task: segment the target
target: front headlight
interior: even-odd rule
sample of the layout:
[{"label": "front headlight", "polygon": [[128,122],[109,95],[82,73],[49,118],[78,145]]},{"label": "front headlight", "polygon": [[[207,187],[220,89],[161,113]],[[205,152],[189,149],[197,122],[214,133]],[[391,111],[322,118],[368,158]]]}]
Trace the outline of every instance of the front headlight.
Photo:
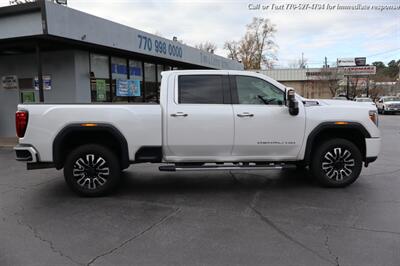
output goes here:
[{"label": "front headlight", "polygon": [[376,110],[370,110],[369,113],[369,117],[373,123],[377,126],[378,126],[378,114]]}]

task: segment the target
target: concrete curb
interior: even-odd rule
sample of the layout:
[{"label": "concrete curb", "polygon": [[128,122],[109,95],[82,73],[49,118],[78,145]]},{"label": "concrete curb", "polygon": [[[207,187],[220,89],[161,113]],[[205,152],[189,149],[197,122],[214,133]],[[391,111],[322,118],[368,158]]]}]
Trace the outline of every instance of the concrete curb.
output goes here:
[{"label": "concrete curb", "polygon": [[18,144],[18,139],[13,137],[1,138],[0,136],[0,149],[11,149]]},{"label": "concrete curb", "polygon": [[0,149],[13,149],[14,145],[10,146],[6,145],[0,145]]}]

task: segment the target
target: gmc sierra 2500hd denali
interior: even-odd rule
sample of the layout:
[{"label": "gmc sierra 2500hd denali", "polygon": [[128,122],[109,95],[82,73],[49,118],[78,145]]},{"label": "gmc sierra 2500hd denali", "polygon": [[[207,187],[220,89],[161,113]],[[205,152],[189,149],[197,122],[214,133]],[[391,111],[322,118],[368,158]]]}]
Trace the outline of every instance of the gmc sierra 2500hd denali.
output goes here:
[{"label": "gmc sierra 2500hd denali", "polygon": [[256,169],[284,168],[289,166],[308,167],[310,172],[321,185],[332,187],[344,187],[354,182],[360,174],[364,162],[365,166],[377,159],[381,142],[376,109],[365,105],[347,101],[323,100],[308,100],[299,96],[291,89],[266,76],[256,73],[240,71],[207,70],[163,71],[159,104],[25,104],[19,105],[16,114],[16,126],[19,143],[15,148],[17,160],[28,162],[28,169],[52,167],[63,169],[66,182],[73,191],[83,196],[97,196],[106,194],[117,185],[121,171],[134,163],[166,163],[158,168],[162,171]]}]

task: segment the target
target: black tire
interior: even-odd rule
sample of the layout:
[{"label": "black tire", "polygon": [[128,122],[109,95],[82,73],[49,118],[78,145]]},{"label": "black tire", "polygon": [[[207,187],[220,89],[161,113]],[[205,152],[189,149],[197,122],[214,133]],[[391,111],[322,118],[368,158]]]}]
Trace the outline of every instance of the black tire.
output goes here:
[{"label": "black tire", "polygon": [[119,164],[117,156],[107,148],[96,144],[87,144],[76,148],[67,156],[64,168],[64,178],[71,190],[81,196],[92,197],[104,196],[111,192],[117,185],[120,179],[121,168]]},{"label": "black tire", "polygon": [[345,187],[353,183],[359,176],[362,169],[362,154],[355,144],[345,139],[336,138],[321,143],[313,153],[310,168],[312,175],[320,185],[327,187]]}]

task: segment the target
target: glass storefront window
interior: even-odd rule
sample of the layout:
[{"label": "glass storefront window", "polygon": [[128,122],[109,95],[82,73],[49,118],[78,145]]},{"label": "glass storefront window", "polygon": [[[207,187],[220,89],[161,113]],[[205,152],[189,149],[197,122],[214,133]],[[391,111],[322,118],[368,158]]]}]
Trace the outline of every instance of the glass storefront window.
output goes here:
[{"label": "glass storefront window", "polygon": [[161,72],[173,69],[174,67],[161,64],[152,63],[121,57],[113,57],[113,56],[90,53],[90,74],[91,94],[92,102],[138,102],[159,103],[161,79]]},{"label": "glass storefront window", "polygon": [[109,80],[109,65],[108,56],[90,53],[90,74],[91,94],[91,98],[92,102],[107,102],[111,101],[110,85]]},{"label": "glass storefront window", "polygon": [[159,86],[161,83],[161,77],[162,79],[161,72],[163,72],[165,70],[165,66],[163,65],[157,65],[157,81]]},{"label": "glass storefront window", "polygon": [[161,80],[162,79],[161,72],[163,72],[165,68],[165,66],[163,65],[157,64],[157,87],[158,103],[159,101],[160,94]]},{"label": "glass storefront window", "polygon": [[128,102],[128,97],[123,96],[125,97],[118,96],[118,93],[117,82],[122,81],[126,81],[128,78],[128,73],[127,60],[124,58],[120,58],[112,57],[111,60],[111,64],[112,84],[113,97],[112,101],[115,102]]},{"label": "glass storefront window", "polygon": [[139,101],[142,102],[143,100],[143,74],[142,63],[141,61],[133,60],[129,60],[129,69],[130,79],[133,80],[139,80],[140,88],[139,87],[140,92],[140,96],[134,97],[130,97],[129,99],[130,101],[139,102]]},{"label": "glass storefront window", "polygon": [[156,65],[151,63],[146,63],[144,64],[145,68],[145,91],[145,102],[147,102],[158,103],[159,101],[158,86],[156,80]]},{"label": "glass storefront window", "polygon": [[164,66],[163,65],[159,65],[158,63],[157,68],[157,81],[160,85],[161,81],[161,72],[165,71],[164,70]]}]

